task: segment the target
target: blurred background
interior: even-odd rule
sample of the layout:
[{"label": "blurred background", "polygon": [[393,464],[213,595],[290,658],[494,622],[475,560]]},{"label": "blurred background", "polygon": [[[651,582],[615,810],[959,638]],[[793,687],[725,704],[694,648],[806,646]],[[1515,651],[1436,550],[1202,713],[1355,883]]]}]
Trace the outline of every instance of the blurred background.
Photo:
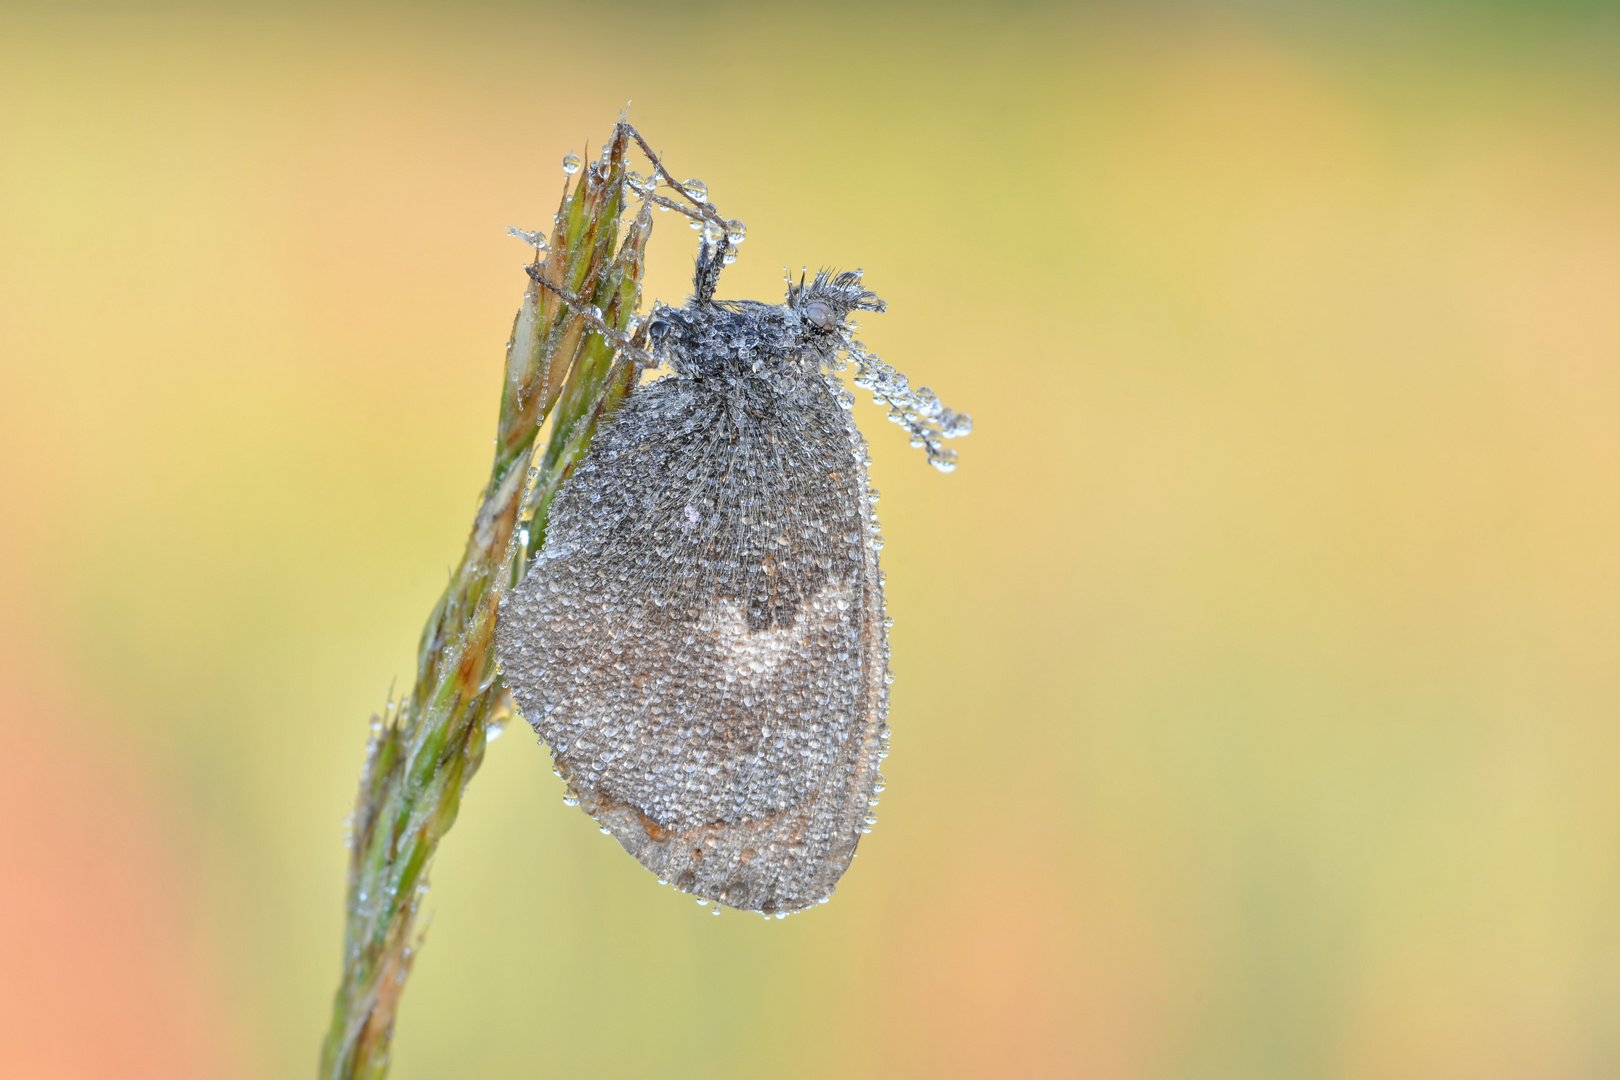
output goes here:
[{"label": "blurred background", "polygon": [[[896,733],[880,820],[833,904],[782,923],[707,911],[656,881],[574,809],[526,729],[495,742],[433,869],[432,926],[401,1010],[393,1076],[663,1077],[1578,1078],[1620,1076],[1620,17],[1605,4],[600,5],[0,8],[0,1076],[311,1077],[338,973],[348,813],[370,715],[410,675],[417,635],[462,545],[488,465],[504,346],[530,252],[503,227],[549,228],[567,152],[597,148],[620,109],[750,231],[723,292],[777,299],[784,267],[862,265],[891,312],[865,321],[869,345],[977,421],[955,475],[938,475],[864,397],[887,540]],[[695,234],[659,217],[649,294],[684,298]]]}]

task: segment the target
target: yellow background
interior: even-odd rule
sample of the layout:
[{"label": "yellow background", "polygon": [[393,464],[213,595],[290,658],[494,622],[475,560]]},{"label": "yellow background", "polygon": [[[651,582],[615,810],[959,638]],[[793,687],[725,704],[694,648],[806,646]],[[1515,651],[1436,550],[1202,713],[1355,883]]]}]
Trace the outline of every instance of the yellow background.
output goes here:
[{"label": "yellow background", "polygon": [[[891,312],[865,320],[868,344],[977,422],[955,475],[939,476],[862,395],[883,520],[894,650],[894,744],[879,822],[832,904],[781,923],[704,910],[655,880],[574,809],[526,730],[495,742],[433,870],[432,925],[400,1014],[395,1077],[1596,1078],[1620,1074],[1620,23],[1600,6],[610,6],[560,8],[10,8],[0,13],[0,527],[0,1072],[8,1076],[311,1076],[339,965],[343,838],[369,715],[410,671],[418,631],[461,548],[489,456],[503,351],[527,253],[503,226],[549,227],[565,153],[597,146],[621,108],[749,234],[722,293],[777,299],[783,266],[861,266]],[[652,295],[683,298],[695,236],[665,215],[652,236]]]}]

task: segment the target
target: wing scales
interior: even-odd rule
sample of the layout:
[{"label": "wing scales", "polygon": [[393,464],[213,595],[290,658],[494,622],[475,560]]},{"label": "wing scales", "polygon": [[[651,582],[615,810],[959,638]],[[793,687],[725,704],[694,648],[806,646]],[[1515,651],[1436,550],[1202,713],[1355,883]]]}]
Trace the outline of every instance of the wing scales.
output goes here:
[{"label": "wing scales", "polygon": [[590,454],[554,502],[546,546],[524,583],[509,596],[498,629],[505,676],[524,715],[544,738],[584,807],[649,869],[685,890],[749,910],[792,911],[826,897],[853,856],[875,780],[886,702],[883,602],[875,552],[865,539],[870,517],[861,438],[822,380],[808,380],[789,409],[760,409],[759,400],[706,392],[691,379],[666,379],[641,388],[599,432]]}]

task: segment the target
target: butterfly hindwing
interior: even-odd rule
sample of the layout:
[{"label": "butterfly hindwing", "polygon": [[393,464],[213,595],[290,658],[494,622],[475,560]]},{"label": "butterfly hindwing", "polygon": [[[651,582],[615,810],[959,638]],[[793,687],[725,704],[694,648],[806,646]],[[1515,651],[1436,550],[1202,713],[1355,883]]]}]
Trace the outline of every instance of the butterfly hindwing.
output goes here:
[{"label": "butterfly hindwing", "polygon": [[497,633],[505,678],[523,714],[548,745],[581,805],[648,868],[683,890],[747,910],[792,912],[827,897],[851,859],[868,813],[885,728],[887,647],[862,441],[828,378],[816,373],[784,384],[670,377],[639,387],[598,432],[593,447],[553,502],[546,542],[524,581],[505,600]]}]

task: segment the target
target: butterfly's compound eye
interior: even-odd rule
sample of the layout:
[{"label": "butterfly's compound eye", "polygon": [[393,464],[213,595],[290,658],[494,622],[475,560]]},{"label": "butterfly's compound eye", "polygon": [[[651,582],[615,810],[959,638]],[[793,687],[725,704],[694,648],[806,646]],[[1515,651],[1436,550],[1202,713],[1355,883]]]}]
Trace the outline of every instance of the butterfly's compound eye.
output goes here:
[{"label": "butterfly's compound eye", "polygon": [[670,324],[668,320],[655,316],[647,325],[648,338],[654,349],[658,348],[670,331]]},{"label": "butterfly's compound eye", "polygon": [[818,329],[829,331],[834,328],[838,320],[837,316],[830,304],[820,301],[812,301],[803,308],[803,318]]}]

